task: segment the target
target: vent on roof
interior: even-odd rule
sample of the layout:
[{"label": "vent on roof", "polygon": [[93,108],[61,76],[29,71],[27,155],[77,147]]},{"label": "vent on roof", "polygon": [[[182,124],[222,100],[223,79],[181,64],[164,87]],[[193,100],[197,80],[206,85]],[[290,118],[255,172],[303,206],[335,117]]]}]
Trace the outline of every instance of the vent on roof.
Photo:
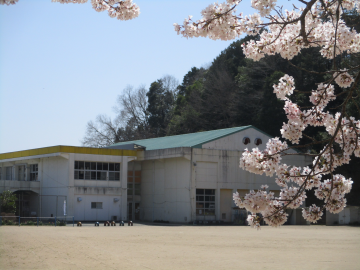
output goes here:
[{"label": "vent on roof", "polygon": [[243,143],[246,145],[250,143],[250,138],[246,137],[243,138]]},{"label": "vent on roof", "polygon": [[147,148],[140,145],[134,144],[134,149],[145,149]]}]

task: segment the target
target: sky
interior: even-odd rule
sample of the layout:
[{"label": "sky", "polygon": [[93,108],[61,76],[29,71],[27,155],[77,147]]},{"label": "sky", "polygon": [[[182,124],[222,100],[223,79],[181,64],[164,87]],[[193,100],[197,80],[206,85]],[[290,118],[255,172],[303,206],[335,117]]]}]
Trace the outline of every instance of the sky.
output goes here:
[{"label": "sky", "polygon": [[[166,75],[171,75],[181,82],[185,74],[193,67],[208,66],[232,41],[215,41],[204,38],[185,39],[174,31],[173,22],[181,24],[186,16],[193,15],[195,20],[200,19],[200,11],[213,2],[208,0],[133,0],[140,8],[140,17],[129,21],[121,21],[109,17],[106,12],[99,13],[92,9],[90,2],[83,4],[65,4],[53,3],[49,0],[20,0],[16,5],[0,6],[0,153],[10,152],[59,145],[81,146],[81,141],[85,134],[87,121],[94,120],[99,113],[115,117],[113,109],[117,98],[128,85],[136,86],[145,85],[148,89],[150,84]],[[251,14],[255,11],[250,6],[250,0],[245,0],[237,9],[245,14]],[[286,0],[279,3],[289,5]]]}]

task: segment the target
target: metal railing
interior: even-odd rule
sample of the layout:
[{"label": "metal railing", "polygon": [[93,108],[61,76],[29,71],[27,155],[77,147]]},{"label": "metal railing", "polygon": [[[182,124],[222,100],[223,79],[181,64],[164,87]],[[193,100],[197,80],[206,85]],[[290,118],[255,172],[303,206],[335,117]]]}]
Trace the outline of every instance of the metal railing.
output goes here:
[{"label": "metal railing", "polygon": [[38,226],[36,227],[43,226],[62,226],[71,225],[72,223],[73,227],[75,223],[74,219],[74,216],[48,217],[31,217],[11,216],[0,216],[0,226],[6,225],[11,226],[11,225],[20,226]]}]

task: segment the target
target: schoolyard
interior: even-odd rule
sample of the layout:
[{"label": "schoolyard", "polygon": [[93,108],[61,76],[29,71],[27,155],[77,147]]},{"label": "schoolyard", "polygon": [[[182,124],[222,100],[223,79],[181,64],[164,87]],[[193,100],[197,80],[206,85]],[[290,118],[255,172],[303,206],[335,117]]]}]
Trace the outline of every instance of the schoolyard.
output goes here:
[{"label": "schoolyard", "polygon": [[22,226],[0,226],[0,269],[360,269],[360,227],[338,226],[334,227],[318,226],[284,226],[280,228],[274,228],[264,227],[259,231],[243,226],[156,226],[135,224],[134,226],[110,227],[87,225],[82,227]]}]

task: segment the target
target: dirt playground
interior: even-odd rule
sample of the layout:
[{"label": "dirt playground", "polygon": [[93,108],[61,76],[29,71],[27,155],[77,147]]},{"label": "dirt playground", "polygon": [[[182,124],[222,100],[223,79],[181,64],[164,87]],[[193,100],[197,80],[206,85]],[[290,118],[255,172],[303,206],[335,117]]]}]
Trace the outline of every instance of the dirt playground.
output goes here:
[{"label": "dirt playground", "polygon": [[259,231],[243,226],[163,226],[137,225],[132,226],[98,227],[87,225],[80,227],[60,227],[0,226],[0,269],[157,269],[337,269],[360,269],[360,227],[351,227],[339,226],[335,227],[317,226],[284,226],[280,228],[274,228],[264,227]]}]

